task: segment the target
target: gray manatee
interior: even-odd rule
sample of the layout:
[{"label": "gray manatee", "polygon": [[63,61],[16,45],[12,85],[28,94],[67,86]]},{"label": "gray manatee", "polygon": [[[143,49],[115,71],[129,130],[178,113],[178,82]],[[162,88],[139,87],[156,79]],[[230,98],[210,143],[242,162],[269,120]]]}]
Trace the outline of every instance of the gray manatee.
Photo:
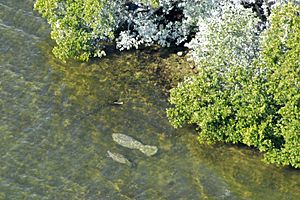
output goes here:
[{"label": "gray manatee", "polygon": [[115,161],[122,164],[125,164],[131,167],[132,165],[132,164],[126,157],[121,154],[117,153],[113,153],[108,150],[107,152],[109,157],[113,159]]},{"label": "gray manatee", "polygon": [[156,146],[146,145],[145,145],[139,141],[127,135],[119,133],[113,133],[112,136],[113,140],[120,145],[127,148],[133,149],[137,149],[139,150],[143,153],[148,156],[151,156],[157,153],[158,149]]}]

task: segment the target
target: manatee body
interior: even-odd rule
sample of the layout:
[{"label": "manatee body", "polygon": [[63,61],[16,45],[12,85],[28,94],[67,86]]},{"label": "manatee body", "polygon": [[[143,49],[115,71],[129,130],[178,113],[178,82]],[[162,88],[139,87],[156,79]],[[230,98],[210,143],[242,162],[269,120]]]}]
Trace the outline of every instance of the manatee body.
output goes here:
[{"label": "manatee body", "polygon": [[142,145],[143,147],[143,144],[135,139],[131,137],[124,134],[117,133],[113,133],[112,136],[113,140],[120,145],[127,148],[134,149],[139,149]]},{"label": "manatee body", "polygon": [[157,153],[158,149],[156,146],[146,145],[144,145],[140,147],[139,150],[146,155],[149,156],[155,155]]},{"label": "manatee body", "polygon": [[117,153],[113,153],[108,150],[107,152],[109,157],[113,159],[115,161],[122,164],[125,164],[131,167],[132,165],[132,163],[126,158],[121,154]]},{"label": "manatee body", "polygon": [[203,164],[200,167],[200,173],[199,182],[201,185],[205,194],[210,198],[215,199],[226,199],[235,200],[237,199],[231,191],[229,186],[227,184],[224,179],[216,174],[207,166]]},{"label": "manatee body", "polygon": [[156,146],[146,145],[143,144],[137,140],[131,137],[124,134],[118,133],[113,133],[112,136],[113,140],[120,145],[127,148],[133,149],[137,149],[141,151],[143,153],[148,156],[151,156],[157,153],[158,149]]}]

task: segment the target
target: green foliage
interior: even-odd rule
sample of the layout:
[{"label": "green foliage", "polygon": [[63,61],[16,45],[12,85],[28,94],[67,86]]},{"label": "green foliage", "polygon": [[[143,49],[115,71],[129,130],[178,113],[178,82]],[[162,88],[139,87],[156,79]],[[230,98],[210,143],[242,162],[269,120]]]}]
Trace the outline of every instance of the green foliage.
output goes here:
[{"label": "green foliage", "polygon": [[286,165],[290,165],[300,168],[300,7],[290,3],[282,7],[278,7],[274,10],[270,20],[271,26],[264,32],[262,39],[262,48],[261,55],[258,66],[267,80],[264,84],[264,94],[267,98],[269,104],[273,105],[274,109],[272,113],[273,118],[276,119],[273,124],[273,134],[282,139],[283,141],[280,147],[272,149],[266,155],[266,159],[270,162]]},{"label": "green foliage", "polygon": [[262,39],[260,56],[255,62],[253,67],[229,66],[226,71],[218,64],[205,65],[199,66],[199,74],[185,81],[171,91],[170,102],[175,105],[167,110],[168,117],[175,127],[179,127],[185,124],[196,124],[200,130],[199,138],[200,142],[224,142],[241,143],[258,148],[261,152],[265,152],[265,159],[269,162],[300,168],[300,66],[300,7],[292,4],[287,4],[281,7],[275,7],[270,18],[270,25],[263,34]]},{"label": "green foliage", "polygon": [[100,42],[101,41],[109,40],[114,38],[113,32],[114,26],[114,18],[111,4],[106,0],[69,0],[65,1],[61,0],[37,0],[35,4],[35,9],[41,13],[43,17],[47,19],[50,24],[52,29],[51,36],[56,42],[57,46],[53,50],[53,54],[64,61],[69,58],[75,58],[81,60],[87,60],[91,56],[100,56],[104,54],[103,47]]},{"label": "green foliage", "polygon": [[[220,75],[221,69],[215,66],[212,67],[204,67],[199,69],[199,75],[186,80],[176,88],[171,90],[170,102],[176,106],[167,110],[168,116],[171,122],[175,127],[179,127],[186,123],[193,124],[197,124],[201,133],[199,136],[200,141],[209,143],[214,142],[224,141],[236,143],[241,140],[241,136],[235,129],[235,121],[237,111],[235,107],[239,102],[241,94],[238,93],[246,80],[242,80],[245,72],[241,67],[232,67],[233,70],[225,75]],[[238,83],[237,79],[240,79]]]}]

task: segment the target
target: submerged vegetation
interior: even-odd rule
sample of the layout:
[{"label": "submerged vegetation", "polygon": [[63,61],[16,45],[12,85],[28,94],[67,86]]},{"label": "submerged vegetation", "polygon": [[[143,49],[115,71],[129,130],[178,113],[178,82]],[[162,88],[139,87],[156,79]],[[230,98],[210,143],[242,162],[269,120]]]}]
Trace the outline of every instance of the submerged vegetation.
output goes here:
[{"label": "submerged vegetation", "polygon": [[163,47],[178,46],[184,46],[189,49],[188,55],[195,66],[195,74],[187,78],[170,92],[170,101],[173,106],[167,110],[168,118],[174,127],[180,127],[186,124],[196,124],[199,131],[199,141],[208,143],[221,142],[240,143],[257,148],[264,153],[267,162],[300,168],[300,17],[299,1],[269,0],[174,0],[137,0],[133,1],[121,0],[110,1],[104,0],[36,0],[35,9],[47,19],[52,28],[51,37],[57,42],[53,50],[54,55],[64,61],[73,58],[85,61],[92,57],[100,57],[105,55],[107,48],[113,44],[120,50],[150,46],[156,44]]}]

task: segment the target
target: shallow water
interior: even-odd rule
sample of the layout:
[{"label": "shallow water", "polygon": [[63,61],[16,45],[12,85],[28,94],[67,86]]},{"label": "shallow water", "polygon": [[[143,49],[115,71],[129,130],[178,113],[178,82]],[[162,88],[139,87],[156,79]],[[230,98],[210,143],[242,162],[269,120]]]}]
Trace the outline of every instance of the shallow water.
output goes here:
[{"label": "shallow water", "polygon": [[[168,106],[167,100],[153,80],[153,75],[146,72],[148,58],[140,52],[118,54],[99,60],[95,60],[88,63],[69,62],[65,64],[55,59],[51,53],[53,43],[49,38],[49,27],[32,9],[32,0],[0,0],[0,107],[1,111],[0,126],[0,156],[0,199],[105,199],[110,200],[121,199],[233,199],[296,200],[300,199],[300,171],[288,168],[281,168],[263,163],[259,154],[255,151],[246,148],[223,145],[214,146],[200,145],[195,141],[195,132],[190,128],[174,130],[167,121],[164,110]],[[116,132],[127,134],[146,144],[158,145],[159,151],[155,156],[147,157],[139,151],[127,149],[115,143],[110,135]],[[113,161],[107,154],[107,150],[122,154],[133,163],[132,167]],[[121,106],[112,105],[114,101],[124,102]]]}]

